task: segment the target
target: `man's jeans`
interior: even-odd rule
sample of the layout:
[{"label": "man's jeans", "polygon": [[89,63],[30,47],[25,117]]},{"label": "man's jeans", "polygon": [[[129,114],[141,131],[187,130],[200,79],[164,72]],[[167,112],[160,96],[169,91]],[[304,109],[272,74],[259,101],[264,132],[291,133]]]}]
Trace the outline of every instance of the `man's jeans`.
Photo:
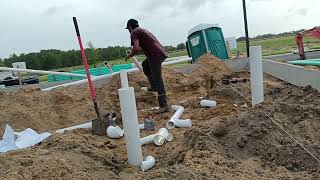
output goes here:
[{"label": "man's jeans", "polygon": [[160,108],[168,106],[167,105],[167,100],[166,93],[163,80],[162,77],[162,62],[167,58],[164,56],[160,56],[158,57],[154,57],[148,58],[142,62],[143,69],[144,73],[147,77],[150,83],[151,87],[152,88],[157,90],[158,94],[158,99]]}]

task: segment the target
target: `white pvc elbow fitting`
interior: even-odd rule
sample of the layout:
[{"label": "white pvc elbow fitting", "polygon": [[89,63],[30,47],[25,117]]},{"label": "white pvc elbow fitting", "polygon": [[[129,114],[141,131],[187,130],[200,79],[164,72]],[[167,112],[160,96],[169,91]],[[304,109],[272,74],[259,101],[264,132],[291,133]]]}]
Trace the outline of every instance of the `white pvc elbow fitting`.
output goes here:
[{"label": "white pvc elbow fitting", "polygon": [[202,100],[200,103],[201,106],[203,107],[212,108],[217,106],[217,102],[216,101],[206,100]]},{"label": "white pvc elbow fitting", "polygon": [[107,136],[112,139],[118,139],[122,137],[123,137],[124,133],[122,129],[118,126],[114,127],[115,126],[110,126],[108,127],[106,133],[107,131]]},{"label": "white pvc elbow fitting", "polygon": [[153,167],[154,167],[156,161],[154,157],[150,156],[147,156],[143,162],[142,160],[141,167],[142,171],[145,172]]},{"label": "white pvc elbow fitting", "polygon": [[152,134],[154,135],[150,135],[142,138],[140,140],[141,145],[149,144],[150,143],[154,142],[154,137],[155,139],[156,134]]},{"label": "white pvc elbow fitting", "polygon": [[175,128],[175,127],[184,128],[191,128],[192,126],[192,121],[189,119],[184,120],[176,119],[171,119],[173,120],[169,120],[166,124],[167,129],[170,129],[168,130]]},{"label": "white pvc elbow fitting", "polygon": [[188,128],[192,127],[192,121],[189,119],[185,120],[181,120],[180,118],[183,112],[184,112],[184,108],[181,106],[174,105],[173,104],[172,109],[176,111],[175,112],[168,122],[167,121],[166,126],[168,129],[172,129],[176,127],[184,128]]}]

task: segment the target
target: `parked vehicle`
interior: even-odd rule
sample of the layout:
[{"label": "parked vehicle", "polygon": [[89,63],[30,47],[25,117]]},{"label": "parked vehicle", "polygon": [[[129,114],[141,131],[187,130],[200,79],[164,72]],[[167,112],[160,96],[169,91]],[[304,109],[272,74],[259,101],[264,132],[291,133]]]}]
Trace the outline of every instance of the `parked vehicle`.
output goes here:
[{"label": "parked vehicle", "polygon": [[35,84],[39,83],[39,80],[37,76],[36,75],[34,76],[30,76],[22,78],[22,83],[25,84]]},{"label": "parked vehicle", "polygon": [[[0,85],[10,86],[19,85],[19,79],[16,77],[7,77],[2,81],[1,80]],[[21,80],[23,85],[24,84],[35,84],[39,83],[39,80],[37,76],[27,76],[29,77],[23,77]]]}]

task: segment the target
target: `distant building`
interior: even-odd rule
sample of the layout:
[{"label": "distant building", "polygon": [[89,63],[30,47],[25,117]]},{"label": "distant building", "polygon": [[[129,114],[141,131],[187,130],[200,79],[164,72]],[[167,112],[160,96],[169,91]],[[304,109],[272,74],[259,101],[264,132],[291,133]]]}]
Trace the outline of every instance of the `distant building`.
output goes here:
[{"label": "distant building", "polygon": [[229,45],[229,48],[232,49],[230,50],[237,49],[237,42],[235,37],[229,37],[225,38],[226,45]]}]

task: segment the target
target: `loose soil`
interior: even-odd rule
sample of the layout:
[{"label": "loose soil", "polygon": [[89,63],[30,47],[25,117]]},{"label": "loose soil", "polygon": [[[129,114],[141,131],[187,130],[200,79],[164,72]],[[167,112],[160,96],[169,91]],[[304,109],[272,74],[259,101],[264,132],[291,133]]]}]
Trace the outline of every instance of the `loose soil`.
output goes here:
[{"label": "loose soil", "polygon": [[[157,162],[154,168],[144,173],[138,168],[128,166],[124,139],[116,140],[92,135],[89,130],[78,130],[66,133],[62,135],[55,134],[38,146],[18,151],[0,154],[0,179],[179,179],[320,179],[319,163],[279,128],[275,123],[279,125],[292,135],[316,156],[320,158],[320,94],[310,87],[300,88],[265,75],[265,103],[253,108],[245,98],[250,99],[250,83],[240,83],[222,86],[221,79],[232,77],[249,77],[248,73],[232,73],[222,62],[210,55],[203,55],[194,69],[188,73],[179,72],[167,67],[162,70],[170,104],[182,105],[186,109],[182,118],[191,118],[194,126],[188,129],[173,129],[174,141],[168,142],[160,147],[150,144],[143,147],[144,157],[151,155],[155,157]],[[95,118],[95,114],[87,86],[79,86],[60,89],[48,92],[44,92],[39,89],[25,89],[0,95],[0,133],[3,134],[4,124],[9,123],[16,130],[22,130],[29,127],[41,132],[47,131],[52,132],[57,129],[86,122]],[[141,122],[146,114],[155,115],[148,109],[158,106],[156,95],[142,91],[141,87],[147,86],[148,82],[142,73],[129,74],[129,83],[135,90],[139,120]],[[119,117],[116,122],[121,126],[121,118],[117,91],[120,86],[119,77],[117,75],[107,83],[96,88],[99,105],[101,112],[116,111]],[[161,115],[154,116],[157,129],[164,127],[173,112],[169,112]],[[201,108],[199,104],[199,97],[218,101],[218,107],[211,109]],[[141,131],[141,137],[155,133]]]}]

